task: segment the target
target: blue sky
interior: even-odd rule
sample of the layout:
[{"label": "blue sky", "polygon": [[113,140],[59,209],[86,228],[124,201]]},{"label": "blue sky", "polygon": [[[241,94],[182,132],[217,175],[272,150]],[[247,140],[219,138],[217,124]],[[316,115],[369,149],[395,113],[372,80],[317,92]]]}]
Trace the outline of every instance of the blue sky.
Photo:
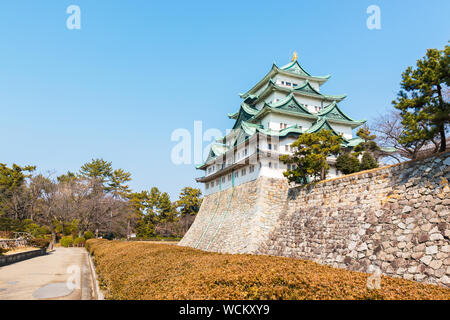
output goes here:
[{"label": "blue sky", "polygon": [[[169,193],[174,201],[183,186],[196,186],[194,178],[203,174],[191,165],[174,165],[171,161],[171,150],[176,143],[171,141],[171,132],[180,127],[193,132],[194,120],[203,120],[203,129],[216,128],[224,131],[233,125],[225,114],[236,111],[240,103],[239,93],[248,90],[267,73],[273,61],[280,65],[288,63],[294,50],[298,51],[300,63],[313,75],[332,74],[332,78],[321,88],[324,93],[349,95],[340,105],[352,117],[370,119],[389,108],[399,88],[401,73],[425,54],[427,48],[443,48],[450,38],[450,1],[377,1],[351,0],[343,1],[126,1],[60,0],[36,1],[8,0],[0,3],[0,86],[1,136],[0,163],[35,164],[40,171],[52,170],[58,175],[68,170],[77,171],[82,164],[93,158],[103,158],[132,173],[131,187],[137,191],[155,186]],[[66,26],[66,8],[73,3],[81,8],[81,30],[69,30]],[[370,30],[366,28],[367,7],[373,4],[381,8],[381,30]]]}]

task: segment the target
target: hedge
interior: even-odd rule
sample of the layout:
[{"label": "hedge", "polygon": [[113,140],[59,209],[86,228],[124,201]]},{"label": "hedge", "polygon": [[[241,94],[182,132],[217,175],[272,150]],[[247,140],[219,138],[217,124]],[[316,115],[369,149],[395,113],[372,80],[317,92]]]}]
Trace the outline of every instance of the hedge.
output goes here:
[{"label": "hedge", "polygon": [[61,246],[66,247],[71,247],[73,244],[73,240],[72,236],[65,236],[61,238],[60,242]]},{"label": "hedge", "polygon": [[86,247],[93,256],[102,287],[107,299],[189,299],[198,300],[209,299],[240,300],[257,299],[293,299],[297,300],[308,299],[387,299],[391,300],[404,299],[450,299],[450,289],[432,285],[427,285],[399,278],[381,276],[381,290],[368,290],[367,285],[369,274],[338,269],[308,261],[290,258],[258,255],[237,255],[213,253],[167,244],[114,241],[92,239],[87,241]]},{"label": "hedge", "polygon": [[50,240],[46,239],[38,238],[34,238],[27,241],[27,244],[34,247],[42,248],[46,248],[49,246],[50,242]]}]

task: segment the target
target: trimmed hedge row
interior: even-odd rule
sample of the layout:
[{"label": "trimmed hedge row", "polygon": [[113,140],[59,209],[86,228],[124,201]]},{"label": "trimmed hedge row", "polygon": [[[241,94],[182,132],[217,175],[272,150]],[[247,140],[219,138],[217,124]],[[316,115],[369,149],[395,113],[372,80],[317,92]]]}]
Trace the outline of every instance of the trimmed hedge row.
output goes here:
[{"label": "trimmed hedge row", "polygon": [[107,299],[192,299],[196,300],[209,299],[242,300],[253,299],[318,299],[322,300],[335,299],[387,299],[391,300],[406,299],[450,299],[450,289],[419,283],[398,278],[381,277],[381,289],[371,290],[367,289],[368,274],[329,267],[312,262],[290,258],[255,255],[238,255],[211,253],[184,247],[163,244],[127,242],[93,239],[86,242],[86,248],[93,255],[100,281]]}]

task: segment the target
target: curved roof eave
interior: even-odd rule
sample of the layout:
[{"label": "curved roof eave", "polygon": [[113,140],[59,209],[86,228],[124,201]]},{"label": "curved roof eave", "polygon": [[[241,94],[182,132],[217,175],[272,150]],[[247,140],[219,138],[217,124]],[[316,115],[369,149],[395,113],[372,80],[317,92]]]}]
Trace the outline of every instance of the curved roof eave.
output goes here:
[{"label": "curved roof eave", "polygon": [[274,79],[269,79],[269,81],[265,89],[259,94],[255,103],[257,103],[266,96],[269,91],[275,89],[282,91],[315,98],[325,101],[341,101],[346,98],[346,95],[342,95],[336,96],[313,93],[308,92],[295,89],[286,88],[281,86],[279,86],[272,80]]},{"label": "curved roof eave", "polygon": [[339,107],[336,101],[333,101],[320,112],[319,111],[318,116],[326,118],[328,114],[330,114],[333,110],[337,110],[337,112],[345,119],[341,120],[336,118],[329,117],[328,120],[336,122],[344,122],[342,123],[348,122],[353,123],[356,127],[361,125],[365,123],[366,121],[365,119],[361,120],[356,120],[351,118],[344,113]]},{"label": "curved roof eave", "polygon": [[[303,80],[310,80],[318,82],[321,84],[325,83],[327,80],[331,78],[331,75],[321,76],[312,76],[301,67],[297,60],[296,60],[283,67],[279,67],[274,63],[269,71],[261,80],[245,93],[241,93],[238,95],[242,98],[247,98],[253,92],[258,89],[269,79],[273,77],[273,73],[283,73],[299,78]],[[305,74],[301,74],[290,71],[289,70],[296,62],[298,66]],[[290,67],[285,69],[284,68],[290,65]]]}]

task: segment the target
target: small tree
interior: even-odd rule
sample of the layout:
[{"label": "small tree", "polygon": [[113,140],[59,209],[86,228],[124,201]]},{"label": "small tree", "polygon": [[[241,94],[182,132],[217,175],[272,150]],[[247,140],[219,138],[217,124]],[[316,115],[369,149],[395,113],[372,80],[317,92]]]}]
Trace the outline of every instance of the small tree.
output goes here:
[{"label": "small tree", "polygon": [[359,159],[355,156],[348,152],[346,152],[340,155],[339,155],[336,161],[336,168],[341,172],[345,174],[349,174],[354,173],[360,171],[360,166]]},{"label": "small tree", "polygon": [[186,187],[181,190],[178,201],[176,203],[177,207],[181,209],[179,211],[181,216],[188,215],[195,215],[199,211],[202,200],[200,197],[202,193],[201,193],[200,189],[190,187]]},{"label": "small tree", "polygon": [[360,166],[360,170],[367,170],[375,168],[379,167],[378,166],[378,164],[374,157],[368,152],[364,152],[362,157]]},{"label": "small tree", "polygon": [[291,144],[294,150],[293,155],[281,155],[280,160],[287,164],[294,164],[295,168],[288,170],[283,173],[285,177],[287,177],[289,181],[298,183],[301,182],[305,183],[310,175],[316,180],[320,179],[321,180],[325,179],[329,166],[327,162],[327,157],[331,155],[335,155],[339,153],[343,139],[341,136],[334,135],[331,130],[322,130],[316,133],[305,133],[299,136],[299,137],[295,142]]},{"label": "small tree", "polygon": [[364,151],[372,153],[374,156],[379,154],[381,150],[380,149],[375,140],[376,139],[376,135],[371,133],[370,129],[365,125],[357,131],[357,136],[363,140],[365,140],[359,144],[355,147],[353,151],[355,152],[357,157]]}]

